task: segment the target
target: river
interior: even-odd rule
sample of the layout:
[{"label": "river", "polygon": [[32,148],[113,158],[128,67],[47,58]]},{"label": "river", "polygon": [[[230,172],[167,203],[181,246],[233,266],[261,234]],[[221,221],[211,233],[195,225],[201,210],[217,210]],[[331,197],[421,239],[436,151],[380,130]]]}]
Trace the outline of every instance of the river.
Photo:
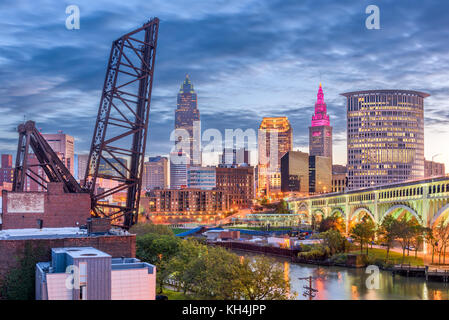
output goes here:
[{"label": "river", "polygon": [[[423,278],[397,276],[392,276],[392,273],[388,271],[379,271],[379,289],[368,289],[366,283],[367,278],[370,274],[365,273],[365,268],[358,268],[330,267],[300,264],[291,262],[287,259],[279,257],[274,257],[275,260],[283,265],[285,276],[289,276],[292,290],[298,293],[297,299],[302,300],[309,299],[303,296],[303,285],[308,285],[308,281],[297,279],[312,276],[312,287],[318,290],[314,299],[323,300],[407,300],[411,299],[428,300],[445,300],[449,299],[449,284],[439,282],[427,281]],[[248,257],[255,256],[251,253],[242,253],[238,253]]]}]

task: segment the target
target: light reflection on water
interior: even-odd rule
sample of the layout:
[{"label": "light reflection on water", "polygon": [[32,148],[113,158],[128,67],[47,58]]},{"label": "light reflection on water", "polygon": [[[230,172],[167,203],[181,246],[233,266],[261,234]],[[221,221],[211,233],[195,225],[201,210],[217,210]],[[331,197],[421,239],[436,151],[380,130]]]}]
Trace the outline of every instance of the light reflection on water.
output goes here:
[{"label": "light reflection on water", "polygon": [[[355,269],[351,268],[317,266],[292,263],[287,259],[279,257],[274,257],[274,259],[283,265],[285,276],[290,276],[291,290],[297,292],[297,299],[303,300],[308,299],[302,295],[306,281],[297,279],[304,277],[312,276],[313,280],[312,284],[313,288],[318,289],[315,299],[324,300],[404,300],[414,299],[433,300],[449,300],[449,285],[444,283],[431,281],[426,282],[424,278],[392,276],[391,272],[385,271],[380,271],[379,289],[368,289],[366,285],[366,281],[369,274],[366,274],[364,268]],[[240,253],[247,257],[255,256],[254,254]]]}]

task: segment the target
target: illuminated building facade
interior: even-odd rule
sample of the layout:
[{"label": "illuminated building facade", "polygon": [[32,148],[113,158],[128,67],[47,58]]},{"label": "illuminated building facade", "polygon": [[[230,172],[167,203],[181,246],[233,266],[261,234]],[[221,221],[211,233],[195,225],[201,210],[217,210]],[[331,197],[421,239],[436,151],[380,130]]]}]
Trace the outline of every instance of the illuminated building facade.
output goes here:
[{"label": "illuminated building facade", "polygon": [[332,169],[331,158],[327,157],[317,156],[309,156],[309,192],[313,194],[316,193],[327,193],[332,191]]},{"label": "illuminated building facade", "polygon": [[430,95],[419,91],[398,90],[370,90],[366,91],[349,92],[341,94],[347,98],[347,152],[348,174],[348,189],[356,189],[422,178],[424,177],[424,99]]},{"label": "illuminated building facade", "polygon": [[209,167],[189,166],[187,175],[188,181],[188,188],[207,190],[213,190],[216,186],[216,173],[214,167]]},{"label": "illuminated building facade", "polygon": [[254,168],[249,166],[234,166],[230,167],[216,167],[216,189],[219,190],[224,191],[228,197],[231,208],[247,208],[251,206],[254,198]]},{"label": "illuminated building facade", "polygon": [[144,163],[143,186],[146,190],[157,189],[155,188],[163,189],[168,187],[168,159],[164,157],[159,156],[155,157],[149,157],[149,161]]},{"label": "illuminated building facade", "polygon": [[[199,126],[200,114],[197,105],[197,95],[194,90],[193,85],[190,80],[188,74],[181,86],[180,90],[177,97],[177,108],[175,111],[175,129],[183,129],[187,131],[189,135],[189,150],[181,150],[188,153],[190,161],[190,164],[201,165],[201,154],[200,150],[201,146],[201,138],[195,133],[194,126],[195,122]],[[197,150],[197,152],[193,151]]]},{"label": "illuminated building facade", "polygon": [[317,100],[315,104],[315,111],[312,117],[311,125],[309,128],[309,152],[310,156],[319,156],[328,157],[332,159],[332,128],[330,125],[330,121],[329,116],[327,113],[327,107],[324,101],[324,95],[321,83],[320,83],[318,92],[317,96]]},{"label": "illuminated building facade", "polygon": [[425,160],[425,177],[433,177],[444,176],[445,174],[445,164],[427,160]]},{"label": "illuminated building facade", "polygon": [[259,155],[258,178],[258,190],[261,195],[268,195],[282,191],[281,190],[281,178],[280,165],[282,156],[287,152],[292,150],[292,128],[287,117],[264,117],[258,131],[258,149]]},{"label": "illuminated building facade", "polygon": [[13,178],[14,170],[12,164],[12,155],[10,154],[2,154],[1,157],[0,179],[0,183],[4,182],[8,183],[12,183],[13,182]]},{"label": "illuminated building facade", "polygon": [[170,187],[173,189],[179,189],[186,188],[188,183],[188,169],[190,165],[190,157],[186,153],[182,152],[171,152],[170,155]]},{"label": "illuminated building facade", "polygon": [[301,193],[307,195],[309,191],[309,155],[306,153],[298,151],[289,151],[282,157],[281,162],[281,188],[282,192]]},{"label": "illuminated building facade", "polygon": [[69,170],[73,177],[74,175],[75,162],[74,145],[74,137],[63,133],[60,129],[57,134],[41,134],[45,139],[53,150],[58,154],[65,165]]}]

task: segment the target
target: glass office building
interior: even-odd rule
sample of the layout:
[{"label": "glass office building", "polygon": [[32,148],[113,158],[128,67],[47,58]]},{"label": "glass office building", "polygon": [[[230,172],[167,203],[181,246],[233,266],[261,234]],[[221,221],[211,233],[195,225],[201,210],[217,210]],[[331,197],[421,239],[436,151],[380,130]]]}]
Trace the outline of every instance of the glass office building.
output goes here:
[{"label": "glass office building", "polygon": [[424,177],[424,99],[430,95],[419,91],[400,90],[370,90],[344,93],[343,94],[347,99],[347,152],[348,174],[348,189],[356,189],[416,179]]}]

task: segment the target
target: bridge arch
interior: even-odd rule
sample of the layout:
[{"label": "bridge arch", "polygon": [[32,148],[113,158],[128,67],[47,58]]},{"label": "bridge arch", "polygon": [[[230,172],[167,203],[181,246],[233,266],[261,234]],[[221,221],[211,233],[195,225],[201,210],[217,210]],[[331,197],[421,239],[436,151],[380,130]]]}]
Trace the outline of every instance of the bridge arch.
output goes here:
[{"label": "bridge arch", "polygon": [[445,214],[449,213],[449,203],[448,203],[440,209],[438,211],[432,219],[430,225],[432,228],[437,225],[438,220],[439,222],[440,217],[444,217],[445,215]]},{"label": "bridge arch", "polygon": [[338,207],[339,208],[333,208],[331,212],[330,216],[335,216],[333,215],[339,214],[341,217],[346,218],[346,215],[343,209]]},{"label": "bridge arch", "polygon": [[389,208],[383,215],[379,223],[382,224],[384,219],[389,215],[391,214],[398,209],[403,209],[407,211],[413,216],[414,216],[420,225],[423,225],[422,219],[419,216],[414,209],[413,209],[406,205],[402,204],[398,204]]},{"label": "bridge arch", "polygon": [[371,218],[373,222],[377,222],[376,221],[373,215],[369,209],[365,207],[359,207],[352,213],[349,220],[352,222],[353,221],[358,217],[360,213],[365,212]]}]

